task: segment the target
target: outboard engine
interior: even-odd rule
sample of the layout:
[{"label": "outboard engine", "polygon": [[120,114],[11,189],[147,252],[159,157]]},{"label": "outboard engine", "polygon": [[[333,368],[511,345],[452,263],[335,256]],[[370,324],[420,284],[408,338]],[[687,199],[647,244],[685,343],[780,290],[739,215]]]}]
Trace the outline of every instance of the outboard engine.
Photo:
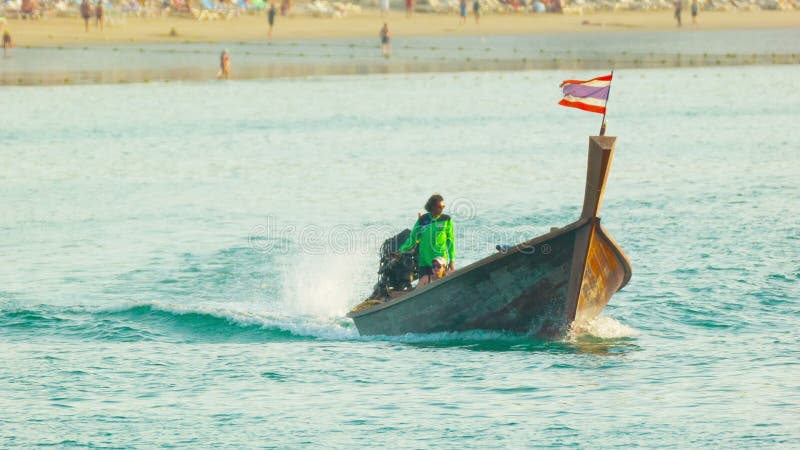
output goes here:
[{"label": "outboard engine", "polygon": [[382,245],[380,251],[379,279],[370,298],[374,299],[389,300],[389,290],[407,290],[412,288],[411,282],[418,278],[416,252],[412,253],[406,253],[398,255],[398,249],[408,238],[411,232],[408,228],[396,235],[386,240]]}]

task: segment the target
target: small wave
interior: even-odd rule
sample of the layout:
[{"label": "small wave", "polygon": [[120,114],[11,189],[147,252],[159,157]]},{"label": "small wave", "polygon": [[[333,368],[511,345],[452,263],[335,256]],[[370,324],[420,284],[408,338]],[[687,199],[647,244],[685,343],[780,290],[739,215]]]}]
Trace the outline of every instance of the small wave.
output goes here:
[{"label": "small wave", "polygon": [[0,312],[3,327],[16,328],[30,328],[49,327],[64,322],[64,319],[48,314],[44,311],[39,311],[28,309],[15,308],[13,309],[5,309]]},{"label": "small wave", "polygon": [[40,305],[26,308],[5,309],[0,311],[0,332],[7,332],[10,337],[28,339],[32,336],[40,337],[52,337],[56,336],[122,342],[131,342],[148,340],[158,337],[145,330],[117,321],[104,320],[90,317],[85,314],[80,314],[67,309],[46,305]]},{"label": "small wave", "polygon": [[157,302],[148,302],[95,310],[93,314],[100,316],[125,317],[137,322],[147,322],[198,338],[216,339],[237,337],[254,340],[292,340],[315,339],[338,340],[354,338],[356,330],[346,322],[309,316],[271,314],[256,309],[260,305],[227,305],[213,304],[184,306]]},{"label": "small wave", "polygon": [[234,341],[261,342],[295,340],[345,340],[357,337],[357,331],[348,319],[295,315],[272,314],[263,310],[263,304],[216,304],[180,305],[157,302],[136,302],[110,307],[84,306],[61,307],[48,305],[8,308],[0,309],[0,329],[18,337],[30,338],[31,332],[38,336],[52,336],[120,342],[147,341]]}]

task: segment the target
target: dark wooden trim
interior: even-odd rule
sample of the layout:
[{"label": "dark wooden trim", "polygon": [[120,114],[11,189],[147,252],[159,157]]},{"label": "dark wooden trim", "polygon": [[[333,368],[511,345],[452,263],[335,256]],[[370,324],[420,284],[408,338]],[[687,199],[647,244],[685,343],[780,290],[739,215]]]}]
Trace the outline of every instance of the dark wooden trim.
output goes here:
[{"label": "dark wooden trim", "polygon": [[565,315],[564,320],[568,324],[574,320],[581,291],[587,258],[595,226],[596,219],[587,219],[592,222],[580,232],[576,236],[568,288],[564,311]]},{"label": "dark wooden trim", "polygon": [[587,173],[583,208],[580,217],[585,218],[598,217],[601,207],[608,176],[613,158],[616,140],[616,137],[606,136],[591,136],[589,142],[589,151],[587,167]]}]

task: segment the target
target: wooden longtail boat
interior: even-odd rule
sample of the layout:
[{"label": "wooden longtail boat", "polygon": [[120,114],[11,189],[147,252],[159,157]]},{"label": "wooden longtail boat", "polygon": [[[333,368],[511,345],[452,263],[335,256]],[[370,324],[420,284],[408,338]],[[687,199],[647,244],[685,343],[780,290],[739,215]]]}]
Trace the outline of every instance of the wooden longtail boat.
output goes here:
[{"label": "wooden longtail boat", "polygon": [[575,222],[482,259],[427,285],[381,302],[368,300],[349,313],[361,335],[399,335],[409,333],[453,332],[477,329],[506,331],[553,337],[565,334],[574,322],[592,319],[600,313],[613,295],[627,284],[633,273],[628,258],[600,224],[599,213],[615,147],[616,137],[594,136],[589,139],[588,165],[584,203],[580,218]]}]

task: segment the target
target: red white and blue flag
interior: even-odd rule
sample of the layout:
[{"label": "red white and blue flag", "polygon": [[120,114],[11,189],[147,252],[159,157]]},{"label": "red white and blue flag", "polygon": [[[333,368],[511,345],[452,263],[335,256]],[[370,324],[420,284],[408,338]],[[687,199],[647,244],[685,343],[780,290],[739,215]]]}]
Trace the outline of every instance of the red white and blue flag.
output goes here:
[{"label": "red white and blue flag", "polygon": [[564,80],[561,85],[563,97],[559,104],[565,106],[579,109],[596,113],[605,114],[606,110],[606,105],[609,95],[613,73],[608,75],[603,76],[584,81],[574,80]]}]

